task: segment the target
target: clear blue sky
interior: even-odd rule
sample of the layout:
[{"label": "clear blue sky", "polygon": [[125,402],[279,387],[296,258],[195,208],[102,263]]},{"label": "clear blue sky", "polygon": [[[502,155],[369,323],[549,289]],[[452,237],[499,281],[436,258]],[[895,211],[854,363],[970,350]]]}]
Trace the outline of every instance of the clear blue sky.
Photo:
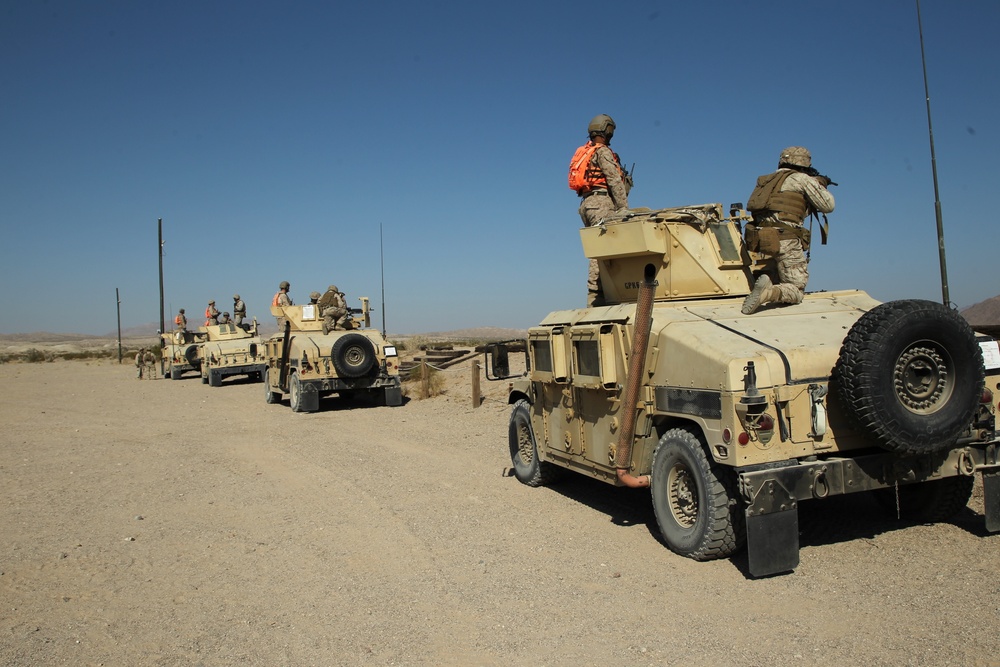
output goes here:
[{"label": "clear blue sky", "polygon": [[[551,310],[584,305],[586,265],[578,237],[577,197],[566,186],[566,167],[593,114],[609,113],[618,124],[613,146],[637,172],[630,205],[654,207],[746,200],[756,177],[772,170],[785,145],[810,147],[816,167],[840,183],[829,246],[814,245],[809,289],[863,288],[879,299],[941,298],[926,108],[914,1],[608,2],[104,2],[0,1],[0,333],[41,331],[103,333],[115,330],[115,287],[120,288],[123,327],[158,321],[156,221],[163,218],[167,319],[182,306],[195,321],[211,297],[225,310],[239,291],[253,315],[263,317],[280,280],[289,280],[297,302],[335,281],[353,305],[365,294],[381,307],[380,224],[383,233],[388,331],[412,333],[480,326],[529,327]],[[998,294],[996,201],[1000,147],[997,33],[1000,29],[1000,1],[923,0],[922,9],[952,302],[962,308]]]}]

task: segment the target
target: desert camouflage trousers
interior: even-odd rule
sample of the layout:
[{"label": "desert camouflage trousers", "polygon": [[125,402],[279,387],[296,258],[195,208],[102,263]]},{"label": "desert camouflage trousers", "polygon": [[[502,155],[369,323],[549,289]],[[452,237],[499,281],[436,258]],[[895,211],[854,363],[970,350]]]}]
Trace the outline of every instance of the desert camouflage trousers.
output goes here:
[{"label": "desert camouflage trousers", "polygon": [[801,303],[808,280],[808,262],[803,249],[801,241],[797,238],[780,241],[780,248],[776,259],[779,282],[773,286],[778,292],[777,303],[796,304]]},{"label": "desert camouflage trousers", "polygon": [[[579,207],[579,213],[584,225],[588,227],[597,224],[614,213],[615,209],[614,202],[608,194],[596,193],[584,198]],[[589,263],[587,287],[587,306],[600,305],[603,301],[603,291],[600,286],[599,275],[599,268],[597,260],[591,259]]]}]

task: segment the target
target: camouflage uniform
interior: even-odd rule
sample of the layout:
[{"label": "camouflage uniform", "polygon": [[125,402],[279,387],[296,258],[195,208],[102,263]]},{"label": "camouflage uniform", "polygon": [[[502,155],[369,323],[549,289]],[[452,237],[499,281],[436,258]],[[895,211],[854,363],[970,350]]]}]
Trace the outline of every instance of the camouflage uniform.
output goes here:
[{"label": "camouflage uniform", "polygon": [[[628,209],[628,184],[622,177],[619,163],[610,147],[600,144],[591,159],[591,165],[603,173],[607,181],[607,189],[597,189],[581,195],[582,200],[578,210],[584,225],[588,228]],[[590,258],[589,263],[587,287],[588,291],[587,306],[592,306],[604,298],[599,279],[599,266],[597,260]]]},{"label": "camouflage uniform", "polygon": [[136,377],[141,380],[143,378],[144,360],[144,353],[142,349],[135,355],[135,364],[137,371]]},{"label": "camouflage uniform", "polygon": [[205,326],[218,324],[218,317],[220,313],[215,306],[215,302],[211,301],[207,307],[205,313],[206,320],[205,322]]},{"label": "camouflage uniform", "polygon": [[[273,298],[272,302],[272,306],[287,306],[294,305],[292,300],[288,294],[288,290],[291,286],[279,287],[279,290]],[[276,320],[280,333],[285,330],[286,318],[278,316]],[[282,285],[287,285],[287,283],[282,283]]]},{"label": "camouflage uniform", "polygon": [[233,316],[234,322],[237,326],[241,325],[246,315],[246,308],[245,304],[238,294],[234,296]]},{"label": "camouflage uniform", "polygon": [[[781,239],[779,253],[775,256],[779,283],[772,286],[776,292],[763,301],[790,304],[799,304],[803,299],[804,291],[808,281],[808,263],[802,242],[799,238],[794,237],[786,240]],[[780,187],[779,192],[792,192],[802,194],[811,212],[829,213],[834,210],[835,202],[833,196],[816,178],[794,170],[783,168],[774,173],[790,172]],[[787,225],[795,227],[802,227],[801,223],[783,220],[773,213],[761,216],[754,215],[754,224],[760,227]]]},{"label": "camouflage uniform", "polygon": [[155,355],[150,350],[146,350],[143,356],[143,360],[145,368],[146,379],[156,379],[155,361],[156,361]]},{"label": "camouflage uniform", "polygon": [[325,334],[332,330],[341,329],[346,329],[349,321],[349,313],[342,293],[332,284],[318,302],[320,314],[323,316],[323,332]]}]

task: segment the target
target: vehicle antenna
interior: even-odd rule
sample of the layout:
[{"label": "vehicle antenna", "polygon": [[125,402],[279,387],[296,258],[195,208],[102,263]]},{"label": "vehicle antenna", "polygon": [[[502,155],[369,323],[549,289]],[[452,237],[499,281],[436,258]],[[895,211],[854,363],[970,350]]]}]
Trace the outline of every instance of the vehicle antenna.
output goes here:
[{"label": "vehicle antenna", "polygon": [[381,282],[381,300],[382,322],[383,326],[382,331],[383,338],[387,338],[386,314],[386,309],[384,287],[384,261],[383,240],[382,225],[380,222],[380,260]]},{"label": "vehicle antenna", "polygon": [[950,302],[948,283],[942,214],[937,174],[935,150],[932,130],[930,101],[920,9],[920,1],[916,0],[919,37],[925,90],[932,173],[935,201],[935,212],[939,252],[939,257],[943,303],[948,306]]}]

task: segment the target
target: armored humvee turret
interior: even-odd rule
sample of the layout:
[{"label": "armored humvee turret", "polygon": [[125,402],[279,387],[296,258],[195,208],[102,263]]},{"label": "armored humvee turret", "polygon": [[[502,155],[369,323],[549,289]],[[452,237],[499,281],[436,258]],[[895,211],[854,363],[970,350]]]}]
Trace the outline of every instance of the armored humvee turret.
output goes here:
[{"label": "armored humvee turret", "polygon": [[264,370],[265,401],[276,404],[286,393],[293,412],[310,412],[318,410],[320,397],[332,394],[370,396],[383,405],[398,406],[402,403],[399,363],[396,349],[377,329],[370,329],[369,299],[361,296],[362,309],[350,309],[350,329],[336,329],[323,334],[323,320],[316,305],[286,306],[272,306],[271,312],[278,318],[281,331],[266,341],[266,366]]},{"label": "armored humvee turret", "polygon": [[[983,474],[987,531],[1000,531],[1000,464],[995,419],[1000,386],[1000,349],[995,339],[975,334],[955,311],[930,301],[879,302],[861,290],[808,293],[800,305],[765,308],[750,316],[740,313],[756,273],[773,270],[764,257],[748,252],[740,232],[747,213],[735,204],[726,216],[720,204],[639,212],[619,222],[580,229],[585,255],[598,259],[607,306],[554,311],[528,332],[526,374],[512,382],[509,444],[514,474],[523,484],[541,486],[568,468],[617,486],[650,487],[655,516],[667,547],[696,561],[727,557],[746,544],[751,575],[761,576],[793,570],[798,564],[798,506],[800,501],[862,491],[886,494],[894,506],[928,520],[941,520],[967,506],[976,472]],[[507,349],[499,343],[486,360],[490,379],[505,376]]]},{"label": "armored humvee turret", "polygon": [[178,330],[161,334],[162,357],[164,365],[164,377],[175,380],[180,378],[186,372],[200,370],[201,364],[199,350],[206,340],[206,334],[202,332],[193,332],[185,330]]},{"label": "armored humvee turret", "polygon": [[254,380],[261,380],[266,363],[265,348],[262,338],[258,335],[256,318],[245,328],[230,322],[223,324],[202,326],[198,329],[206,335],[207,341],[200,347],[201,372],[202,382],[214,387],[220,386],[224,377],[238,375],[245,375]]}]

